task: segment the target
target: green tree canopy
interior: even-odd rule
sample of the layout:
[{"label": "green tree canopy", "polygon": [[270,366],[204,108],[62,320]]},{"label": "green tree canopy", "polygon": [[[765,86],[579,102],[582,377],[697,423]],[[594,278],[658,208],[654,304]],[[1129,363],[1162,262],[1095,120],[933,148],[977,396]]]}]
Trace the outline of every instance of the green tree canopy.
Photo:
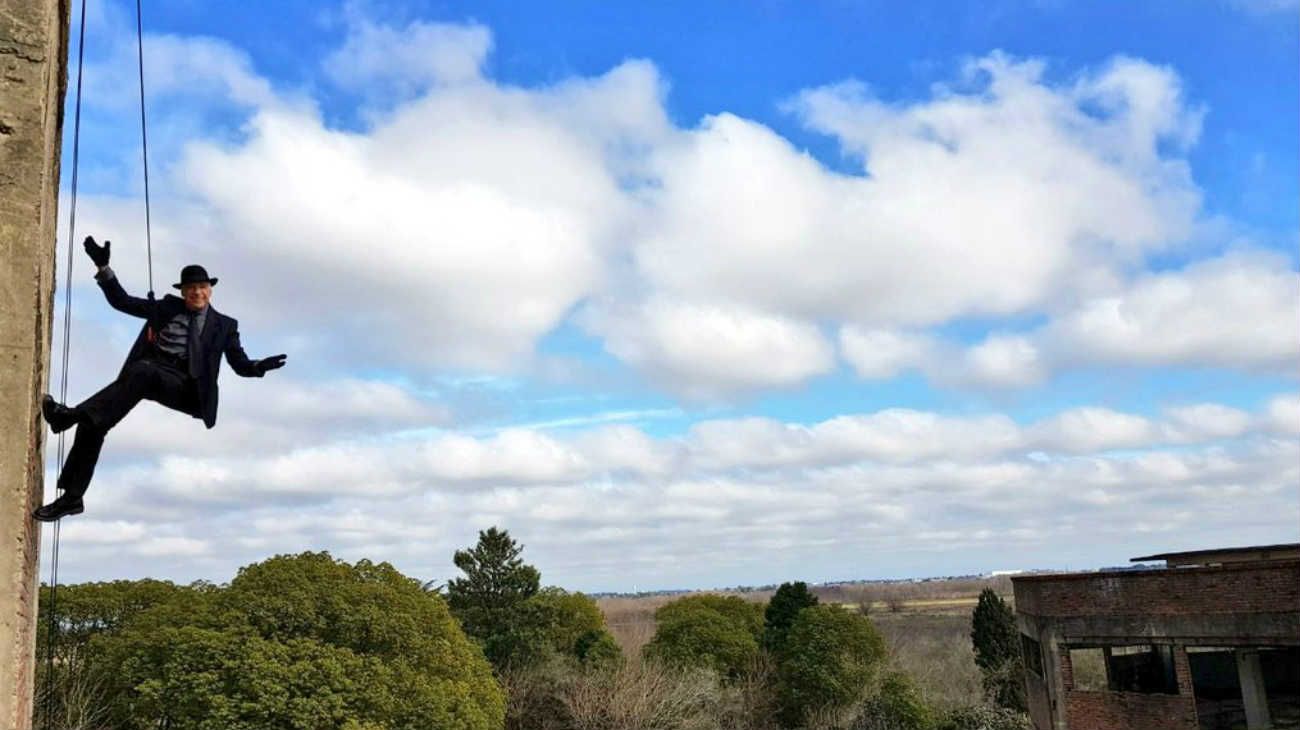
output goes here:
[{"label": "green tree canopy", "polygon": [[557,587],[547,587],[529,600],[537,610],[533,612],[545,621],[544,635],[548,649],[559,654],[597,663],[614,661],[621,657],[621,650],[606,628],[604,615],[595,601],[581,592],[569,592]]},{"label": "green tree canopy", "polygon": [[1022,712],[1025,708],[1022,661],[1019,636],[1013,611],[991,588],[985,588],[981,593],[972,615],[971,638],[977,666],[981,669],[983,686],[987,697],[1000,706]]},{"label": "green tree canopy", "polygon": [[790,627],[800,610],[818,604],[818,598],[809,591],[806,583],[801,581],[792,583],[782,583],[768,603],[764,616],[763,646],[770,651],[778,652],[783,644]]},{"label": "green tree canopy", "polygon": [[111,726],[120,730],[168,727],[177,730],[337,729],[369,726],[389,728],[439,727],[485,730],[502,726],[505,701],[480,650],[462,634],[443,600],[386,564],[338,562],[325,553],[306,553],[295,556],[281,556],[244,568],[227,588],[182,593],[135,615],[118,629],[95,637],[91,643],[91,660],[109,702]]},{"label": "green tree canopy", "polygon": [[817,605],[799,611],[788,632],[782,650],[777,656],[778,691],[783,724],[791,728],[800,725],[809,714],[821,710],[840,710],[860,701],[876,674],[885,655],[884,641],[868,618],[833,606]]},{"label": "green tree canopy", "polygon": [[763,623],[761,605],[737,597],[701,594],[684,597],[660,607],[656,612],[656,633],[644,650],[649,657],[677,665],[712,669],[725,677],[736,677],[751,665],[758,655]]}]

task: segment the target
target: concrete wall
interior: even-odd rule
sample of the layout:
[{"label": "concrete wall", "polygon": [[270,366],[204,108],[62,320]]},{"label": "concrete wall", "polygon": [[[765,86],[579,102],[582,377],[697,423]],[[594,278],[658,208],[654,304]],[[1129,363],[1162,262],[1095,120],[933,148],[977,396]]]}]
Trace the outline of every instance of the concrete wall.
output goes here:
[{"label": "concrete wall", "polygon": [[40,443],[45,430],[39,415],[39,398],[47,385],[52,319],[55,236],[63,96],[65,87],[69,13],[67,0],[0,0],[0,728],[25,730],[31,726],[39,537],[39,527],[28,515],[42,498],[43,455]]}]

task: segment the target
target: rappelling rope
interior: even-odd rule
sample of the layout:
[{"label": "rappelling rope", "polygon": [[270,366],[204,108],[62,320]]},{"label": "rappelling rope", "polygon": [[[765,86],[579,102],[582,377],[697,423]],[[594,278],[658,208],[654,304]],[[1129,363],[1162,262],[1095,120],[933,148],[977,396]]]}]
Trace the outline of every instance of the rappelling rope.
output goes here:
[{"label": "rappelling rope", "polygon": [[142,0],[137,0],[137,40],[140,113],[145,209],[146,234],[148,269],[148,299],[154,300],[151,233],[150,197],[145,94],[142,38],[143,34],[142,25]]},{"label": "rappelling rope", "polygon": [[[79,33],[77,77],[75,100],[69,228],[64,292],[65,296],[61,367],[60,402],[65,404],[67,396],[70,344],[72,297],[73,244],[75,238],[79,163],[79,146],[85,42],[86,0],[82,0]],[[57,638],[57,599],[59,552],[61,521],[56,521],[53,528],[51,546],[50,591],[46,648],[46,662],[45,695],[43,699],[45,729],[50,730],[53,720],[54,655]],[[62,432],[58,435],[57,460],[57,473],[61,477],[65,455],[65,438]]]},{"label": "rappelling rope", "polygon": [[[74,119],[67,264],[64,291],[65,296],[61,366],[60,403],[66,403],[67,397],[71,331],[73,250],[75,241],[79,163],[79,149],[86,20],[86,0],[81,0]],[[52,535],[50,579],[50,600],[46,654],[46,682],[44,702],[45,728],[51,730],[53,721],[53,670],[58,631],[57,602],[59,551],[61,520],[54,522]],[[144,82],[142,0],[137,0],[137,50],[144,187],[149,299],[154,300],[148,158],[145,92]],[[57,475],[61,477],[65,459],[65,433],[59,433],[58,438]]]}]

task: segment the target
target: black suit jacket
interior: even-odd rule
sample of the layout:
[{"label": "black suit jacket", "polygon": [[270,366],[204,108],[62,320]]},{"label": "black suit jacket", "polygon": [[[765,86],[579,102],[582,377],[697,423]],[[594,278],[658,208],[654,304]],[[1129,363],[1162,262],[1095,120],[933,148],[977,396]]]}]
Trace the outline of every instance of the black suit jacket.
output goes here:
[{"label": "black suit jacket", "polygon": [[[194,371],[198,390],[199,412],[196,416],[202,418],[207,428],[215,426],[218,404],[218,389],[217,380],[223,353],[236,374],[246,377],[262,377],[263,374],[246,354],[240,343],[237,320],[222,314],[209,306],[198,342],[198,357]],[[152,301],[127,294],[114,275],[97,281],[110,305],[117,310],[146,320],[122,368],[150,355],[154,347],[150,339],[150,332],[156,334],[176,315],[186,311],[184,300],[169,294],[158,300]]]}]

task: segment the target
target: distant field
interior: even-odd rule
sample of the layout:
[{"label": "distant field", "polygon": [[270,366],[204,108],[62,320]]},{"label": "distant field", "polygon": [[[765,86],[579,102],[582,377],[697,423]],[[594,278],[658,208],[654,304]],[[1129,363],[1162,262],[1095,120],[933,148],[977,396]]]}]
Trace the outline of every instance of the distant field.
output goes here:
[{"label": "distant field", "polygon": [[[980,673],[974,662],[970,640],[970,616],[981,590],[990,586],[1010,602],[1011,588],[1008,577],[989,579],[968,579],[903,582],[849,584],[811,587],[822,601],[839,605],[848,610],[859,610],[863,606],[888,643],[892,666],[909,674],[918,684],[930,704],[941,710],[978,702],[981,694]],[[626,653],[635,654],[653,637],[655,629],[654,614],[656,609],[682,595],[657,595],[642,597],[610,597],[598,599],[609,628]],[[772,591],[708,591],[742,597],[757,602],[767,602]]]}]

